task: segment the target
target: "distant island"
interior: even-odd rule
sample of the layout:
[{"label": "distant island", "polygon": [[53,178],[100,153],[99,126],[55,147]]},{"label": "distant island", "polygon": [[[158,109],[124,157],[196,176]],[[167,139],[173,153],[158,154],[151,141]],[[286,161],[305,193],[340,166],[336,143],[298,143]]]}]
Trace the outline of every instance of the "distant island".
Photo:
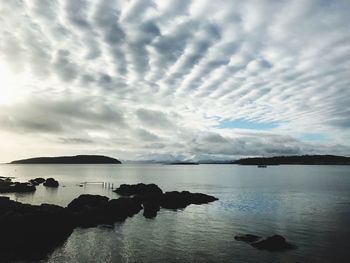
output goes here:
[{"label": "distant island", "polygon": [[199,165],[199,163],[197,162],[191,162],[183,161],[185,162],[178,161],[179,162],[164,163],[167,165]]},{"label": "distant island", "polygon": [[71,156],[49,157],[41,157],[25,159],[12,161],[10,164],[121,164],[121,161],[117,160],[117,159],[105,156],[97,155],[78,155],[76,156]]},{"label": "distant island", "polygon": [[284,156],[266,157],[246,158],[237,160],[232,162],[233,164],[246,165],[350,165],[350,157],[330,155],[302,155],[300,156]]}]

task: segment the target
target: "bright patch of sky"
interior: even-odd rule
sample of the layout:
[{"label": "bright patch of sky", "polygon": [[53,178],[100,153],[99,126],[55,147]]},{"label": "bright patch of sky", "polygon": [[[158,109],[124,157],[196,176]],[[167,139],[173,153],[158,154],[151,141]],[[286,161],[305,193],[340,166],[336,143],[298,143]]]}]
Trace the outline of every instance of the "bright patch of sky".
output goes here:
[{"label": "bright patch of sky", "polygon": [[309,141],[323,141],[327,140],[327,136],[325,134],[319,133],[304,133],[306,134],[302,134],[301,138],[304,140]]},{"label": "bright patch of sky", "polygon": [[229,120],[221,121],[219,125],[218,124],[218,128],[236,128],[243,129],[262,130],[269,130],[275,128],[279,126],[279,124],[275,122],[274,123],[262,122],[251,121],[242,119],[238,119],[234,120]]}]

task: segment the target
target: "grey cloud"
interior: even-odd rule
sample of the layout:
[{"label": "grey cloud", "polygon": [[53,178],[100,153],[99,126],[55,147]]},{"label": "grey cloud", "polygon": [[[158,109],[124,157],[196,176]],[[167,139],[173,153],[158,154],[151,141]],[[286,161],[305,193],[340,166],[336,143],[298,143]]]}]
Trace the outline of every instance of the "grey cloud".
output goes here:
[{"label": "grey cloud", "polygon": [[73,0],[75,1],[66,0],[66,4],[65,9],[67,16],[69,20],[73,25],[78,27],[81,29],[87,29],[91,26],[90,25],[87,19],[87,10],[89,7],[89,1],[81,0]]},{"label": "grey cloud", "polygon": [[143,141],[153,141],[160,140],[160,137],[146,130],[142,129],[138,129],[136,132],[136,136],[137,136]]},{"label": "grey cloud", "polygon": [[59,138],[59,142],[61,143],[70,145],[71,144],[92,144],[93,142],[93,140],[82,138],[68,138],[62,137],[64,138]]},{"label": "grey cloud", "polygon": [[37,118],[33,118],[26,116],[21,115],[11,116],[6,116],[0,115],[0,123],[2,128],[15,132],[24,133],[61,133],[63,129],[60,123],[54,121],[46,118],[42,118],[38,117]]},{"label": "grey cloud", "polygon": [[4,56],[14,71],[21,71],[25,68],[23,64],[25,61],[23,56],[25,55],[24,52],[23,47],[22,47],[20,42],[17,38],[17,37],[8,32],[4,31],[6,32],[2,32],[2,40],[0,43],[0,47],[1,53],[5,55]]},{"label": "grey cloud", "polygon": [[[218,154],[230,156],[261,156],[284,155],[293,155],[301,153],[299,146],[297,145],[297,141],[292,142],[283,142],[284,136],[270,136],[266,135],[252,136],[248,136],[237,138],[225,138],[217,134],[213,133],[208,135],[201,138],[197,138],[194,142],[193,148],[193,152],[201,154],[209,154],[218,155]],[[276,137],[280,137],[276,141]]]},{"label": "grey cloud", "polygon": [[157,6],[152,2],[154,1],[144,0],[133,0],[129,2],[129,3],[126,7],[123,13],[123,17],[122,18],[124,22],[134,23],[136,21],[141,21],[143,17],[148,13],[146,12],[150,10],[148,9],[153,9]]},{"label": "grey cloud", "polygon": [[172,121],[170,120],[166,114],[160,111],[143,109],[139,109],[136,111],[136,115],[141,122],[147,126],[152,127],[159,127],[164,129],[168,129],[172,127],[173,125]]},{"label": "grey cloud", "polygon": [[70,59],[70,52],[66,50],[59,50],[56,55],[56,58],[53,66],[55,71],[58,75],[63,81],[68,82],[74,80],[78,75],[78,70],[76,65]]},{"label": "grey cloud", "polygon": [[33,5],[33,9],[35,13],[38,17],[41,17],[51,22],[52,22],[57,19],[58,2],[55,0],[33,0],[32,3]]},{"label": "grey cloud", "polygon": [[103,130],[109,128],[112,132],[117,128],[123,128],[127,126],[123,115],[114,108],[108,105],[95,105],[93,100],[51,100],[34,100],[14,107],[2,106],[0,108],[5,113],[0,114],[0,119],[3,128],[11,131],[15,133],[24,131],[29,132],[55,133],[74,132],[81,132],[89,130],[95,131]]}]

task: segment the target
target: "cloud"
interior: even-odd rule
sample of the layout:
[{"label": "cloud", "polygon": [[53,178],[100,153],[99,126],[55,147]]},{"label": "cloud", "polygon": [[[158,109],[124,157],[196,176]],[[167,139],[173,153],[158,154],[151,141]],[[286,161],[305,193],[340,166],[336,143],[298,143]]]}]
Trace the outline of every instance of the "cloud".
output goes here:
[{"label": "cloud", "polygon": [[141,123],[149,127],[158,127],[164,129],[168,129],[172,127],[173,126],[172,122],[166,114],[160,111],[143,109],[141,108],[136,111],[136,115]]},{"label": "cloud", "polygon": [[[65,145],[66,151],[84,151],[86,147],[104,153],[112,153],[122,158],[189,158],[232,158],[236,156],[314,153],[334,153],[350,155],[350,88],[350,34],[348,29],[350,4],[348,0],[327,1],[243,1],[215,1],[105,0],[99,1],[83,0],[23,1],[2,1],[0,7],[0,69],[11,74],[0,79],[0,94],[12,94],[0,99],[1,141],[21,140],[30,149],[40,144],[46,151],[61,149],[60,144]],[[223,123],[236,123],[238,120],[260,127],[270,123],[279,123],[267,131],[258,128],[253,130],[243,126],[226,127]],[[324,134],[312,142],[303,139],[303,133]]]}]

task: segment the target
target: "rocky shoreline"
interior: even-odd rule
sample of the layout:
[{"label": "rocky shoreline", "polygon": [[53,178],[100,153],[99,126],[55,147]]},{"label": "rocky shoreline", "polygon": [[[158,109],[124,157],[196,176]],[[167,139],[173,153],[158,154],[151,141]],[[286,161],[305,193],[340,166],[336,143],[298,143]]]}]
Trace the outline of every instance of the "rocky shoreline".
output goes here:
[{"label": "rocky shoreline", "polygon": [[47,187],[53,187],[55,188],[59,186],[59,183],[53,178],[46,178],[48,179],[41,178],[37,178],[29,180],[29,182],[13,182],[11,177],[3,177],[1,178],[0,179],[0,193],[24,193],[35,192],[36,190],[36,186],[42,184]]},{"label": "rocky shoreline", "polygon": [[11,200],[7,197],[0,197],[0,250],[1,260],[9,261],[14,260],[39,260],[44,258],[58,246],[64,242],[71,234],[75,228],[80,227],[85,228],[105,224],[111,225],[115,222],[122,221],[139,213],[143,208],[144,212],[143,215],[147,218],[154,218],[161,208],[178,210],[192,204],[204,204],[218,200],[218,199],[212,196],[199,193],[191,193],[186,191],[180,192],[163,192],[157,185],[153,184],[148,185],[142,184],[136,185],[122,185],[114,191],[123,196],[117,199],[110,199],[104,196],[96,195],[81,195],[70,203],[65,208],[60,206],[47,204],[37,205],[33,205],[25,204]]}]

